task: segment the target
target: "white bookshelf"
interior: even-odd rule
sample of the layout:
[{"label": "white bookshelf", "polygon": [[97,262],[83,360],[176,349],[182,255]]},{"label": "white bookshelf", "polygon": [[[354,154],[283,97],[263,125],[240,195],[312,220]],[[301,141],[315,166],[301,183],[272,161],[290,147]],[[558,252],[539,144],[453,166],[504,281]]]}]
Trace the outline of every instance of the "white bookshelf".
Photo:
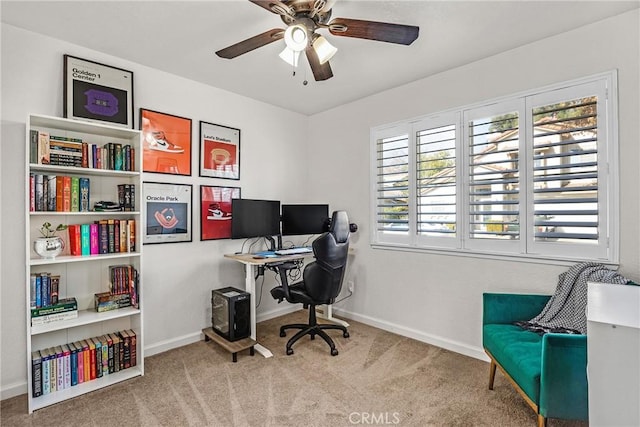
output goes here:
[{"label": "white bookshelf", "polygon": [[[26,319],[26,350],[29,412],[144,374],[144,342],[143,319],[144,289],[142,275],[142,242],[144,214],[144,206],[142,200],[142,155],[141,132],[137,130],[40,115],[30,115],[26,122],[25,199],[25,228],[26,258],[25,281],[26,299],[25,303]],[[131,328],[136,334],[136,365],[62,390],[33,398],[32,353],[52,347],[120,331]],[[53,259],[41,259],[33,250],[33,243],[39,235],[39,229],[44,222],[50,222],[54,227],[58,224],[86,224],[103,219],[135,219],[136,252],[125,252],[78,256],[70,256],[68,241],[65,252]],[[81,139],[86,142],[102,146],[110,142],[130,145],[135,149],[134,172],[30,163],[30,135],[32,129],[58,136]],[[118,201],[117,184],[135,184],[135,212],[61,212],[31,211],[30,174],[78,176],[90,178],[90,209],[99,200]],[[44,272],[60,275],[59,298],[76,297],[78,304],[78,317],[31,327],[31,274]],[[109,265],[133,265],[139,274],[138,294],[140,303],[138,308],[130,307],[99,313],[93,308],[94,294],[109,291]]]}]

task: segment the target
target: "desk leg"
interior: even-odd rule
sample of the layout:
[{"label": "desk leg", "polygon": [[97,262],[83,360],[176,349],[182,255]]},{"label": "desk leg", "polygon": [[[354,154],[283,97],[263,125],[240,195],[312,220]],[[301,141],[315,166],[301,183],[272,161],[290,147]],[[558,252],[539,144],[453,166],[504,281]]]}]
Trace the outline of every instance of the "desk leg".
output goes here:
[{"label": "desk leg", "polygon": [[319,317],[334,323],[339,324],[347,328],[349,325],[347,322],[340,319],[334,318],[332,314],[332,305],[323,305],[316,307],[316,312]]},{"label": "desk leg", "polygon": [[[256,341],[256,310],[255,306],[256,300],[256,285],[253,265],[245,264],[245,271],[246,275],[245,280],[245,288],[246,292],[250,293],[252,299],[251,314],[250,316],[251,320],[251,338]],[[273,355],[271,351],[265,347],[259,344],[255,344],[254,349],[266,358],[272,357]]]}]

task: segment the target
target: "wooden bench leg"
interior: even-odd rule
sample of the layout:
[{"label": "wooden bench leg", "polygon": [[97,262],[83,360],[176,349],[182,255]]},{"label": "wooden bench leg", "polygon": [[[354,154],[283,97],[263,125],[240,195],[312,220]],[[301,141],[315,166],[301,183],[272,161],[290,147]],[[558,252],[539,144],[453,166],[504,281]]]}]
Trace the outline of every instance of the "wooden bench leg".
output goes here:
[{"label": "wooden bench leg", "polygon": [[493,390],[494,386],[494,382],[496,370],[496,364],[495,362],[492,358],[490,363],[489,382],[489,390]]},{"label": "wooden bench leg", "polygon": [[251,346],[250,349],[250,355],[253,356],[254,356],[255,353],[254,346]]},{"label": "wooden bench leg", "polygon": [[547,425],[547,418],[539,414],[538,415],[537,422],[537,426],[540,427],[546,427]]},{"label": "wooden bench leg", "polygon": [[233,363],[236,363],[237,361],[237,352],[233,352],[232,355],[232,359]]}]

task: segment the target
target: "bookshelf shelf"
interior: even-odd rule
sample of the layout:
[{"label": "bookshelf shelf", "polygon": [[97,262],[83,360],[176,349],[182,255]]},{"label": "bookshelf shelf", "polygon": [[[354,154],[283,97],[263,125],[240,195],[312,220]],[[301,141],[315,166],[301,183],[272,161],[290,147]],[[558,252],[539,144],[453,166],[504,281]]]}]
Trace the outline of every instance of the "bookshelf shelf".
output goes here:
[{"label": "bookshelf shelf", "polygon": [[[142,226],[145,216],[142,197],[142,136],[139,130],[40,115],[29,115],[26,122],[25,199],[25,239],[26,347],[28,398],[29,412],[135,377],[144,375],[144,349],[143,310],[132,306],[98,313],[93,306],[95,294],[109,292],[115,280],[125,274],[127,279],[116,284],[130,283],[130,271],[138,271],[137,299],[143,301],[142,259]],[[135,334],[135,360],[131,360],[131,367],[107,374],[72,386],[63,382],[53,393],[35,385],[39,378],[42,385],[45,376],[44,361],[40,371],[33,370],[33,356],[53,356],[49,363],[59,363],[65,369],[59,349],[79,342],[84,350],[95,338],[96,348],[104,335],[122,333],[123,342],[128,329]],[[95,234],[98,248],[107,253],[87,255],[71,255],[71,232],[61,231],[66,247],[63,253],[52,259],[41,258],[33,251],[33,243],[40,235],[39,231],[44,222],[68,225],[106,223],[106,234]],[[58,298],[76,297],[79,312],[77,318],[31,326],[32,296],[37,293],[33,291],[32,277],[42,278],[50,276],[58,280]],[[46,199],[48,186],[43,184],[39,190],[37,178],[41,183],[55,181],[61,178],[78,181],[88,177],[88,198],[84,199],[85,209],[75,208],[65,200],[66,211],[57,211],[60,194],[51,192]],[[96,201],[119,201],[124,187],[132,202],[133,211],[88,211]],[[57,157],[51,156],[51,162],[67,161],[80,166],[80,155],[84,166],[94,164],[110,165],[110,169],[42,164],[41,153],[51,152],[55,147]],[[127,248],[134,242],[129,252],[117,252],[116,237]],[[92,351],[95,357],[91,366],[96,370],[98,355]],[[75,200],[82,206],[79,192],[75,192]],[[116,233],[116,223],[121,225],[122,233]],[[120,170],[120,162],[132,171]],[[128,367],[129,359],[120,357]],[[132,269],[121,270],[122,266],[131,266]],[[43,394],[38,397],[34,390],[38,390]],[[120,276],[113,276],[115,270]]]},{"label": "bookshelf shelf", "polygon": [[135,366],[122,371],[104,376],[91,381],[82,383],[70,388],[64,390],[34,398],[30,406],[30,411],[36,410],[77,397],[90,392],[127,380],[143,375],[143,370],[140,366]]},{"label": "bookshelf shelf", "polygon": [[124,317],[132,316],[140,314],[140,310],[132,307],[125,308],[99,313],[92,309],[84,310],[80,310],[78,313],[78,318],[49,323],[44,325],[31,326],[31,335],[37,335],[91,324]]},{"label": "bookshelf shelf", "polygon": [[33,266],[41,265],[62,264],[80,262],[86,262],[106,260],[111,259],[128,258],[141,256],[141,252],[125,252],[123,253],[101,254],[76,256],[64,255],[51,259],[49,259],[36,257],[30,258],[30,265]]}]

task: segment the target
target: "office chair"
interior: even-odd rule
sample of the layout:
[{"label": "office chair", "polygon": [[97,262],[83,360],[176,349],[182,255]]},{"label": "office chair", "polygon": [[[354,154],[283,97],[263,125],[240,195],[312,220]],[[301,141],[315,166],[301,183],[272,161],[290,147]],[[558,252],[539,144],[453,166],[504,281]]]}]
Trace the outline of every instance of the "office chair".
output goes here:
[{"label": "office chair", "polygon": [[345,326],[334,324],[318,324],[315,309],[317,305],[332,304],[340,292],[346,267],[349,243],[349,223],[347,214],[343,211],[334,211],[329,230],[313,241],[312,245],[315,261],[310,263],[304,268],[302,281],[289,285],[287,275],[288,270],[294,268],[295,264],[291,262],[272,264],[277,270],[281,279],[281,285],[272,289],[271,294],[280,304],[284,299],[293,304],[301,303],[305,309],[309,308],[309,319],[308,324],[289,324],[280,327],[280,336],[285,338],[287,329],[301,329],[286,343],[286,355],[293,354],[292,345],[305,335],[310,335],[312,340],[318,335],[324,339],[330,347],[332,356],[339,355],[334,342],[325,331],[330,329],[342,331],[345,338],[350,336]]}]

